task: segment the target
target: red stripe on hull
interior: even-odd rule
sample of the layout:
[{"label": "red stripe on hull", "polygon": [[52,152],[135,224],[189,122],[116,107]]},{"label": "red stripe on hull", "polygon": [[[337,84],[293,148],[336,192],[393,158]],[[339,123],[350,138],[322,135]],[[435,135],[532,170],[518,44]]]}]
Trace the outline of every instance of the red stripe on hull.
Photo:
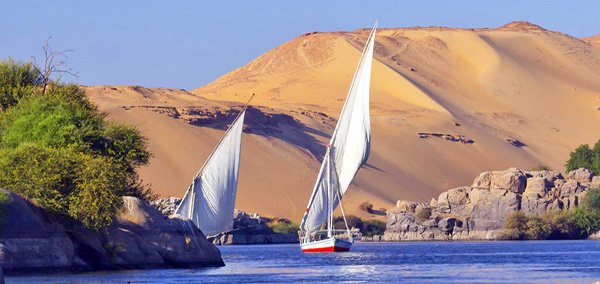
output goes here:
[{"label": "red stripe on hull", "polygon": [[345,252],[351,250],[349,249],[351,248],[331,246],[333,247],[312,248],[310,249],[302,249],[303,252]]}]

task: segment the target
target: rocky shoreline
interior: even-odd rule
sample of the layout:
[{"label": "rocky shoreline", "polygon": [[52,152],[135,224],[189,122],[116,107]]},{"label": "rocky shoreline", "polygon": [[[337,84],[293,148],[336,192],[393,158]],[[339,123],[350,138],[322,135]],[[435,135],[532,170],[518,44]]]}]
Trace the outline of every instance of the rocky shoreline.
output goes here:
[{"label": "rocky shoreline", "polygon": [[[256,213],[252,215],[240,210],[235,209],[234,212],[233,230],[229,232],[219,234],[207,237],[208,241],[216,245],[239,245],[262,244],[274,244],[295,243],[299,242],[297,234],[290,234],[276,233],[268,225],[270,219],[263,217]],[[181,198],[169,197],[168,198],[160,199],[150,204],[167,216],[171,216],[181,201]]]},{"label": "rocky shoreline", "polygon": [[76,271],[186,267],[223,266],[224,264],[218,249],[188,220],[167,217],[144,201],[133,197],[123,197],[124,205],[120,214],[106,232],[93,232],[76,225],[62,225],[55,221],[49,213],[15,193],[3,190],[9,197],[9,202],[4,205],[2,217],[2,229],[0,233],[0,265],[5,273]]},{"label": "rocky shoreline", "polygon": [[[387,221],[385,233],[381,236],[375,236],[371,238],[363,238],[363,241],[439,241],[456,240],[473,241],[498,239],[500,233],[505,220],[508,215],[519,210],[526,214],[541,215],[547,211],[557,209],[572,209],[578,206],[579,200],[585,195],[588,188],[594,188],[600,186],[600,176],[595,176],[590,170],[580,169],[570,172],[566,179],[557,171],[525,171],[514,168],[504,171],[483,172],[476,178],[471,186],[454,188],[440,194],[437,199],[432,199],[430,203],[420,203],[402,200],[398,201],[396,207],[387,211]],[[589,238],[599,238],[600,234],[596,233]]]}]

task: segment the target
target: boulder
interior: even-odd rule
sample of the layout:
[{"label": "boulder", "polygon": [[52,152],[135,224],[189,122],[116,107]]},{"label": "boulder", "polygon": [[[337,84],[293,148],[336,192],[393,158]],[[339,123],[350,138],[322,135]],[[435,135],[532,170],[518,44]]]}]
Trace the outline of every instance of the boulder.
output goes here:
[{"label": "boulder", "polygon": [[449,212],[453,214],[462,215],[468,214],[467,211],[466,204],[468,201],[469,193],[473,189],[469,187],[460,187],[458,188],[454,188],[447,191],[447,201],[449,204]]},{"label": "boulder", "polygon": [[[178,216],[168,218],[146,202],[134,197],[123,197],[124,204],[123,211],[110,231],[116,233],[112,235],[109,234],[108,240],[124,242],[135,242],[142,254],[149,255],[148,249],[154,250],[167,263],[179,266],[206,266],[223,265],[220,252],[215,246],[207,241],[204,235],[191,221]],[[131,249],[121,252],[117,247],[117,255],[124,255],[129,254]],[[127,234],[115,234],[119,231],[128,231],[137,236]]]},{"label": "boulder", "polygon": [[182,198],[173,197],[169,197],[167,198],[159,199],[150,203],[155,208],[166,216],[168,216],[172,215],[181,202]]},{"label": "boulder", "polygon": [[[393,211],[395,212],[388,213],[388,215],[386,227],[386,231],[399,232],[408,230],[408,226],[415,223],[415,217],[412,213],[401,211]],[[393,210],[387,211],[389,212]]]},{"label": "boulder", "polygon": [[520,194],[524,191],[526,186],[527,180],[523,172],[517,169],[512,168],[506,171],[495,172],[491,180],[490,187],[491,190],[507,190],[515,193]]},{"label": "boulder", "polygon": [[69,270],[76,269],[131,269],[161,267],[212,266],[224,266],[220,253],[216,247],[207,241],[203,234],[190,220],[167,217],[146,202],[133,197],[123,197],[124,205],[121,212],[111,226],[105,232],[94,232],[76,224],[70,224],[68,233],[59,224],[52,221],[46,212],[13,193],[3,191],[11,200],[4,207],[5,223],[0,238],[0,266],[6,270],[17,271]]},{"label": "boulder", "polygon": [[396,204],[396,207],[401,210],[404,211],[409,212],[413,212],[414,214],[417,204],[416,202],[407,201],[403,200],[398,200]]},{"label": "boulder", "polygon": [[473,188],[480,189],[489,189],[491,184],[491,180],[494,173],[489,171],[487,172],[482,172],[474,181],[472,185]]},{"label": "boulder", "polygon": [[443,232],[447,233],[451,233],[454,227],[457,220],[456,218],[450,217],[446,217],[448,218],[443,218],[439,220],[438,224],[438,228]]},{"label": "boulder", "polygon": [[440,212],[443,213],[449,213],[451,212],[450,203],[448,199],[448,192],[446,191],[440,194],[437,200],[437,206]]},{"label": "boulder", "polygon": [[560,179],[564,179],[561,173],[556,171],[528,171],[524,173],[527,177],[528,178],[544,178],[551,183],[552,183],[556,180]]},{"label": "boulder", "polygon": [[580,183],[573,179],[570,179],[562,185],[561,184],[560,191],[560,197],[563,198],[571,196],[581,192],[583,188],[580,188]]},{"label": "boulder", "polygon": [[74,264],[75,252],[73,243],[63,228],[57,223],[51,220],[46,212],[14,193],[1,189],[0,194],[8,195],[8,202],[4,204],[2,229],[0,235],[0,265],[5,271],[42,270],[69,270]]},{"label": "boulder", "polygon": [[534,193],[536,194],[543,195],[548,191],[548,187],[549,181],[544,177],[533,177],[527,179],[527,184],[524,192],[523,195],[526,195]]},{"label": "boulder", "polygon": [[594,173],[587,169],[583,168],[579,168],[579,169],[569,172],[569,179],[573,179],[581,183],[587,183],[591,182],[594,175]]},{"label": "boulder", "polygon": [[473,223],[473,229],[480,230],[497,230],[501,229],[505,219],[509,214],[520,209],[520,196],[513,192],[504,190],[494,190],[490,191],[482,190],[473,190],[470,194],[470,200],[471,206],[469,214]]},{"label": "boulder", "polygon": [[438,223],[436,219],[434,218],[430,219],[429,219],[423,222],[422,221],[422,225],[429,227],[437,227],[438,225]]}]

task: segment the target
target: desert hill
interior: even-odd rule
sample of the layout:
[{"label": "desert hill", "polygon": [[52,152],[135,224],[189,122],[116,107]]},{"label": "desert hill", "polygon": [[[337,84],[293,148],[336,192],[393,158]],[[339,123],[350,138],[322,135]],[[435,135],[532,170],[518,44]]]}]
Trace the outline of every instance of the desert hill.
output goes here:
[{"label": "desert hill", "polygon": [[591,45],[595,46],[600,47],[600,34],[598,34],[598,35],[590,37],[587,37],[581,38],[581,40]]},{"label": "desert hill", "polygon": [[[380,29],[377,33],[371,85],[372,151],[367,165],[359,172],[344,202],[347,212],[363,215],[357,205],[367,200],[378,207],[391,208],[398,199],[428,201],[444,190],[469,183],[472,176],[482,171],[515,167],[529,169],[542,166],[561,171],[570,150],[583,143],[595,143],[600,137],[600,48],[565,34],[547,30],[528,22],[514,22],[495,29],[457,29],[440,27]],[[181,196],[235,114],[252,93],[257,93],[247,118],[236,207],[245,211],[299,219],[310,196],[321,158],[342,106],[369,30],[361,29],[353,32],[307,33],[277,47],[209,84],[189,92],[169,89],[148,89],[137,86],[108,86],[86,87],[94,100],[114,118],[139,126],[150,139],[150,147],[156,154],[150,165],[142,170],[142,177],[163,195]]]}]

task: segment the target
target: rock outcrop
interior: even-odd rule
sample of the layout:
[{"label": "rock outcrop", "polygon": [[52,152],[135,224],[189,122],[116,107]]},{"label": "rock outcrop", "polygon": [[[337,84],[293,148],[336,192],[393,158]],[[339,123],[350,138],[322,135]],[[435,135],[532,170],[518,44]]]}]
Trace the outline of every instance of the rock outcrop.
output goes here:
[{"label": "rock outcrop", "polygon": [[262,217],[258,214],[251,215],[245,212],[236,209],[234,212],[234,230],[231,232],[224,233],[209,237],[209,241],[211,241],[217,245],[248,244],[264,244],[287,243],[297,243],[299,242],[297,234],[291,234],[275,233],[267,224],[272,220]]},{"label": "rock outcrop", "polygon": [[418,203],[407,201],[398,201],[396,207],[387,211],[387,226],[385,234],[381,237],[382,241],[423,240],[492,240],[497,238],[507,216],[515,211],[520,210],[526,214],[540,215],[547,211],[555,209],[572,209],[578,206],[578,202],[588,188],[600,186],[600,179],[587,169],[580,169],[570,172],[566,180],[561,173],[554,171],[524,171],[514,168],[504,171],[483,172],[476,178],[471,186],[455,188],[442,193],[429,203]]},{"label": "rock outcrop", "polygon": [[[297,234],[284,234],[274,232],[268,225],[271,219],[262,217],[258,214],[251,215],[243,211],[235,209],[234,214],[233,230],[230,232],[222,233],[212,236],[208,236],[209,241],[216,245],[261,244],[288,243],[299,243]],[[152,202],[151,205],[164,214],[168,216],[172,215],[181,201],[181,198],[171,197],[160,199]]]},{"label": "rock outcrop", "polygon": [[16,194],[3,190],[9,197],[9,202],[5,204],[3,209],[4,215],[0,237],[0,265],[5,272],[9,272],[116,269],[131,269],[169,267],[218,266],[224,265],[219,251],[214,245],[207,241],[204,235],[188,220],[167,217],[142,200],[132,197],[124,197],[124,205],[121,213],[106,232],[95,232],[83,229],[77,225],[71,225],[67,228],[60,225],[52,219],[48,213]]}]

